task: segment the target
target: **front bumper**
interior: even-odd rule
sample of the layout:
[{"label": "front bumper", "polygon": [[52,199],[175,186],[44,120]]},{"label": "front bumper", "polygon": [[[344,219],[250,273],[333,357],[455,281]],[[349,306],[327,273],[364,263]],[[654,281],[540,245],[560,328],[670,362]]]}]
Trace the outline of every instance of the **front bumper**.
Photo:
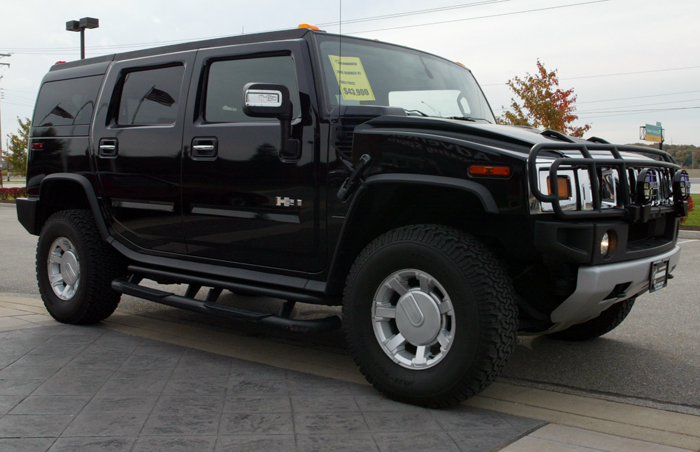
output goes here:
[{"label": "front bumper", "polygon": [[[667,209],[661,214],[643,223],[615,221],[577,222],[547,221],[536,221],[534,228],[534,246],[545,260],[590,265],[603,265],[607,267],[614,263],[650,258],[672,250],[675,245],[680,220]],[[605,233],[612,233],[616,244],[611,256],[602,256],[599,251],[601,239]]]},{"label": "front bumper", "polygon": [[[588,266],[581,266],[578,271],[576,291],[551,313],[551,321],[556,325],[550,332],[567,328],[572,325],[584,322],[596,317],[613,304],[635,296],[649,289],[651,263],[669,258],[669,274],[674,270],[680,259],[680,247],[676,245],[673,249],[660,254],[639,259],[606,265]],[[619,296],[609,297],[619,284],[630,284]]]}]

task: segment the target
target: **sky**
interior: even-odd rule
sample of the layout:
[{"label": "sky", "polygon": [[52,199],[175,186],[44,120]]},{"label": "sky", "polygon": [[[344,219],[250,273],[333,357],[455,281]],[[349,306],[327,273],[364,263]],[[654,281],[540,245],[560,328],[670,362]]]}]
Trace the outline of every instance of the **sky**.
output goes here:
[{"label": "sky", "polygon": [[561,89],[575,89],[578,125],[591,124],[591,129],[584,136],[597,136],[619,144],[639,142],[639,127],[645,124],[663,123],[666,143],[700,145],[700,49],[697,23],[700,18],[700,0],[433,0],[429,2],[413,0],[300,0],[296,1],[200,0],[196,2],[153,0],[144,1],[4,0],[0,6],[0,54],[13,54],[0,60],[11,67],[0,66],[0,78],[3,150],[7,134],[18,130],[17,118],[31,117],[42,77],[56,61],[80,59],[79,33],[65,31],[65,21],[89,17],[99,18],[100,28],[86,31],[86,55],[90,57],[180,42],[290,28],[306,23],[319,25],[323,30],[395,43],[440,55],[469,67],[481,85],[497,117],[513,96],[506,84],[509,79],[535,72],[538,58],[548,70],[557,70]]}]

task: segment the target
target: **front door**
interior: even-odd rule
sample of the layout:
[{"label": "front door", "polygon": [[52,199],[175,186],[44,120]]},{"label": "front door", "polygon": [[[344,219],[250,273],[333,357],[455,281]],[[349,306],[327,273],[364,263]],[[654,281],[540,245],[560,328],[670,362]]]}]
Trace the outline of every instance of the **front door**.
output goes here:
[{"label": "front door", "polygon": [[[183,179],[183,210],[186,241],[190,255],[209,259],[308,272],[321,270],[325,262],[319,241],[320,221],[315,135],[317,120],[311,106],[315,98],[308,72],[303,65],[309,58],[306,43],[302,40],[234,46],[199,51],[190,89],[188,117],[184,138]],[[294,110],[292,137],[300,141],[299,158],[286,159],[280,157],[281,129],[279,119],[249,117],[243,111],[243,86],[253,82],[285,85],[289,90]]]},{"label": "front door", "polygon": [[101,188],[112,226],[118,238],[142,249],[186,254],[182,225],[181,206],[181,180],[182,132],[189,79],[196,52],[190,51],[151,58],[121,61],[113,64],[107,75],[93,131],[91,143]]}]

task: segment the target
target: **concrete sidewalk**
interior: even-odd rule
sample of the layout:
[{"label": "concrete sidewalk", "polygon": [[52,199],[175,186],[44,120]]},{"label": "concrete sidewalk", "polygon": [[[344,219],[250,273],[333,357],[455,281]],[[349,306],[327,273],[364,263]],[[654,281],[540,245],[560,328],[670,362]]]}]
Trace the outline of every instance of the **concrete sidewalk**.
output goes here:
[{"label": "concrete sidewalk", "polygon": [[[178,345],[120,331],[164,333],[164,325],[154,322],[129,326],[129,318],[99,326],[81,327],[58,324],[41,313],[35,300],[0,297],[0,446],[1,451],[195,451],[409,451],[487,451],[501,448],[546,422],[465,406],[444,410],[429,410],[390,401],[367,385],[290,370],[228,356],[244,353],[256,357],[294,351],[287,347],[272,347],[259,340],[242,341],[237,336],[226,354],[212,353],[209,332],[172,324],[171,337],[183,332]],[[226,337],[217,337],[215,347],[225,347]]]},{"label": "concrete sidewalk", "polygon": [[700,451],[700,418],[692,416],[590,398],[497,383],[459,407],[448,410],[428,410],[389,401],[367,385],[348,356],[213,330],[194,323],[182,324],[117,313],[95,327],[74,327],[53,322],[38,299],[0,296],[0,450],[55,451],[65,450],[166,451],[247,450],[392,450],[533,451]]}]

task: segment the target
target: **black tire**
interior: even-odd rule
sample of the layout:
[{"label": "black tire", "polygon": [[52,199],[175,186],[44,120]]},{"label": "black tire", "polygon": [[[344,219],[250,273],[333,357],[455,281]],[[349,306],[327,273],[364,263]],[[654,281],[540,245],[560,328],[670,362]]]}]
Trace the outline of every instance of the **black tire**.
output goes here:
[{"label": "black tire", "polygon": [[614,304],[604,311],[597,317],[586,322],[572,326],[564,330],[546,335],[554,339],[568,341],[585,341],[597,338],[613,330],[623,322],[633,307],[636,297]]},{"label": "black tire", "polygon": [[[505,366],[517,340],[517,310],[514,291],[502,266],[495,256],[478,240],[456,229],[434,225],[413,225],[390,231],[371,242],[357,258],[347,278],[343,306],[344,328],[350,351],[361,371],[374,387],[394,400],[432,408],[446,407],[457,404],[483,390],[495,380]],[[454,331],[450,347],[439,361],[431,367],[421,369],[409,368],[396,362],[380,344],[373,318],[374,299],[390,276],[397,274],[403,275],[402,269],[415,269],[432,277],[444,288],[451,302],[454,325],[449,325]],[[429,354],[422,354],[434,358],[432,345]],[[419,348],[407,343],[406,350],[410,347]],[[399,318],[397,306],[394,315]],[[413,285],[411,290],[420,289]]]},{"label": "black tire", "polygon": [[[121,295],[110,288],[112,280],[124,274],[126,267],[124,258],[102,239],[91,212],[86,210],[67,210],[53,214],[44,225],[37,245],[36,260],[36,270],[39,289],[45,305],[51,316],[59,322],[71,324],[92,324],[105,319],[113,313],[119,302]],[[60,253],[55,242],[62,239],[67,239],[69,244],[73,247],[70,251],[77,260],[79,270],[77,283],[71,286],[66,276],[66,281],[61,280],[60,286],[69,292],[63,299],[54,291],[48,272],[61,273],[62,265],[70,265],[65,263],[57,264],[51,270],[49,265],[50,253],[54,251]],[[60,258],[64,263],[68,255],[65,250]]]}]

